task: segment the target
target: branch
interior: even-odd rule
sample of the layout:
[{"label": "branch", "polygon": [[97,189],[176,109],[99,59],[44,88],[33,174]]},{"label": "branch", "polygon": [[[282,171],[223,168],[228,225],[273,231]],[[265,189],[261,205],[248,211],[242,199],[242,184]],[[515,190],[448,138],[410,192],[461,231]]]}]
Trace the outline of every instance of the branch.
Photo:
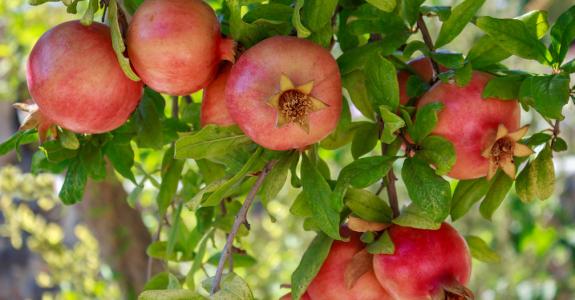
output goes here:
[{"label": "branch", "polygon": [[[435,51],[435,47],[432,39],[428,29],[423,19],[422,15],[420,15],[417,21],[417,26],[419,29],[423,37],[424,41],[428,48],[431,52]],[[433,58],[430,57],[431,62],[435,73],[433,77],[432,82],[433,84],[437,79],[437,75],[441,72],[438,65]]]},{"label": "branch", "polygon": [[553,128],[552,132],[553,136],[551,143],[551,148],[553,148],[557,139],[557,138],[560,133],[560,121],[558,120],[556,120],[554,126],[553,124]]},{"label": "branch", "polygon": [[215,277],[214,278],[211,291],[211,295],[215,294],[219,289],[220,282],[222,278],[225,265],[226,262],[232,253],[233,242],[241,225],[247,222],[247,214],[250,207],[254,200],[256,195],[264,180],[271,170],[277,161],[273,160],[266,164],[266,165],[260,173],[256,182],[249,192],[240,210],[236,216],[232,229],[229,234],[220,258]]},{"label": "branch", "polygon": [[[384,187],[386,187],[388,198],[389,203],[392,210],[392,217],[394,218],[398,217],[400,213],[399,209],[397,192],[395,182],[397,179],[393,171],[393,166],[386,176],[382,178],[381,184],[376,193],[378,196],[382,191]],[[380,116],[377,117],[377,122],[379,126],[379,135],[380,141],[383,130],[384,123]],[[382,142],[381,143],[381,152],[382,156],[386,155],[388,145]]]}]

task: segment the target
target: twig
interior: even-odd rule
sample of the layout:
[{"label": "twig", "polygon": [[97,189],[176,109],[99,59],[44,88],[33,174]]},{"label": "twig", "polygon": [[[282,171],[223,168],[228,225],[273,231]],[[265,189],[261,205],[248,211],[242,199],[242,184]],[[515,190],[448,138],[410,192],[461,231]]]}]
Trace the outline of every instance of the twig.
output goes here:
[{"label": "twig", "polygon": [[277,161],[273,160],[266,164],[255,183],[249,192],[242,206],[235,219],[231,230],[227,238],[226,243],[222,252],[213,282],[211,291],[211,295],[215,294],[219,289],[220,282],[222,278],[225,265],[228,258],[232,254],[233,242],[241,225],[247,221],[247,214],[254,200],[256,195],[264,180],[271,170]]},{"label": "twig", "polygon": [[[432,39],[428,29],[423,19],[422,15],[420,15],[417,21],[417,25],[423,37],[424,41],[428,48],[431,52],[435,51],[435,47]],[[433,58],[430,57],[431,62],[435,73],[432,80],[434,83],[437,79],[437,75],[441,72],[439,67],[438,65]]]},{"label": "twig", "polygon": [[[146,277],[148,282],[150,280],[152,273],[153,256],[148,256],[147,269]],[[163,223],[160,219],[160,221],[158,224],[158,228],[155,235],[154,235],[152,243],[153,243],[159,240],[161,232],[162,227],[163,225]]]},{"label": "twig", "polygon": [[[389,171],[386,176],[382,178],[381,184],[376,193],[378,196],[382,191],[384,187],[386,187],[388,198],[389,203],[392,210],[392,214],[393,218],[399,217],[399,209],[397,192],[395,182],[397,179],[393,171],[393,166]],[[377,122],[379,126],[379,138],[381,141],[381,136],[383,132],[384,123],[380,116],[377,117]],[[382,156],[386,155],[388,145],[382,142],[381,143],[381,152]]]},{"label": "twig", "polygon": [[553,149],[554,146],[558,136],[560,133],[560,124],[559,120],[556,120],[554,125],[553,126],[553,132],[552,130],[553,137],[551,143],[551,148]]}]

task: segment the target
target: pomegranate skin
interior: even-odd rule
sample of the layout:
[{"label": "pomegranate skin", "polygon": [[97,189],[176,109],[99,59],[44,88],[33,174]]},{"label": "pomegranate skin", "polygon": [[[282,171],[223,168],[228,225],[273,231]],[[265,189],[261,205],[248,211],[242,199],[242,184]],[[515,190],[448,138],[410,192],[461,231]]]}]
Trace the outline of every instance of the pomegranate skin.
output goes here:
[{"label": "pomegranate skin", "polygon": [[229,126],[235,124],[228,111],[225,99],[225,88],[231,69],[231,64],[226,64],[214,80],[204,89],[200,117],[201,126],[205,126],[209,124],[214,124],[220,126]]},{"label": "pomegranate skin", "polygon": [[[275,36],[262,41],[246,51],[232,68],[225,91],[227,107],[233,119],[252,140],[268,149],[277,150],[299,149],[317,142],[324,138],[335,129],[341,112],[342,100],[341,80],[339,70],[336,62],[327,50],[307,40],[284,36]],[[309,134],[296,123],[289,123],[280,127],[276,127],[278,114],[278,110],[268,104],[269,99],[280,92],[280,79],[282,74],[291,80],[296,87],[313,81],[314,85],[310,95],[328,105],[327,107],[309,114]]]},{"label": "pomegranate skin", "polygon": [[419,100],[418,108],[432,102],[440,102],[444,104],[444,109],[438,113],[438,122],[432,134],[440,135],[449,140],[453,144],[456,154],[456,162],[447,176],[457,179],[472,179],[486,176],[488,172],[489,161],[481,155],[482,152],[496,133],[498,126],[502,123],[511,133],[520,127],[520,108],[517,101],[503,101],[493,98],[482,99],[481,95],[485,86],[490,79],[490,75],[475,71],[470,82],[466,87],[459,87],[455,84],[438,82]]},{"label": "pomegranate skin", "polygon": [[374,255],[373,261],[375,274],[380,284],[396,299],[415,300],[430,299],[441,291],[442,285],[451,283],[455,280],[460,284],[465,285],[469,280],[471,273],[471,258],[466,242],[453,227],[444,222],[438,230],[424,230],[394,225],[388,231],[395,246],[395,251],[394,255],[380,254]]},{"label": "pomegranate skin", "polygon": [[365,247],[359,239],[359,234],[351,233],[344,229],[341,236],[350,235],[350,242],[334,241],[327,258],[324,262],[319,272],[308,287],[307,292],[312,300],[383,300],[392,299],[379,283],[372,271],[370,271],[361,276],[350,290],[346,288],[344,276],[347,267],[355,254],[359,252]]},{"label": "pomegranate skin", "polygon": [[146,0],[138,9],[134,15],[129,26],[127,37],[128,53],[135,70],[146,84],[156,91],[173,95],[188,95],[206,86],[216,73],[218,65],[224,55],[228,55],[227,51],[233,52],[233,44],[224,41],[221,37],[219,23],[213,10],[209,5],[200,0]]},{"label": "pomegranate skin", "polygon": [[143,83],[133,81],[126,77],[120,66],[112,46],[109,28],[105,25],[95,22],[89,26],[83,26],[79,21],[69,21],[61,24],[47,31],[38,41],[31,52],[27,64],[27,82],[30,93],[43,115],[57,125],[77,133],[100,133],[112,130],[120,126],[128,119],[140,100],[143,89]]}]

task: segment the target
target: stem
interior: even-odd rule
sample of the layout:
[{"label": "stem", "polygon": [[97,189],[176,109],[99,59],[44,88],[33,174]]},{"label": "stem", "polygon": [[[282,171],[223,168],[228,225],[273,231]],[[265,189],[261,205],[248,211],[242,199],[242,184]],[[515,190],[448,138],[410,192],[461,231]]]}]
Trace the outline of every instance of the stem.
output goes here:
[{"label": "stem", "polygon": [[254,200],[256,195],[264,180],[271,170],[277,161],[273,160],[268,162],[260,173],[256,182],[249,192],[240,210],[236,216],[233,226],[228,236],[218,264],[217,270],[212,284],[211,295],[215,294],[219,290],[219,286],[223,275],[223,271],[228,258],[232,254],[233,242],[241,225],[247,222],[247,214],[250,207]]},{"label": "stem", "polygon": [[172,96],[172,116],[174,119],[178,119],[179,117],[179,97],[177,96]]},{"label": "stem", "polygon": [[560,133],[560,124],[559,120],[556,120],[554,125],[553,126],[553,132],[552,130],[553,137],[551,143],[551,148],[553,149],[554,146],[558,136]]},{"label": "stem", "polygon": [[[423,19],[423,15],[420,15],[417,21],[417,25],[423,37],[424,41],[428,48],[431,52],[435,51],[435,47],[432,39],[428,29]],[[430,57],[434,72],[435,73],[432,80],[433,84],[437,79],[437,75],[441,72],[438,65],[433,58]]]},{"label": "stem", "polygon": [[[382,178],[381,184],[376,193],[378,196],[382,191],[384,187],[386,187],[388,198],[389,204],[392,210],[392,217],[394,218],[398,217],[400,213],[399,209],[397,192],[395,184],[397,178],[395,175],[392,167],[386,176]],[[379,126],[379,136],[380,140],[383,131],[384,123],[380,116],[377,117],[377,122]],[[386,155],[388,145],[380,141],[381,144],[381,151],[382,157]]]},{"label": "stem", "polygon": [[[146,275],[147,281],[149,281],[151,277],[152,273],[152,266],[153,260],[152,256],[149,256],[148,258],[147,267],[147,271]],[[155,235],[154,235],[152,243],[153,243],[159,240],[163,224],[162,220],[159,220],[158,228]]]}]

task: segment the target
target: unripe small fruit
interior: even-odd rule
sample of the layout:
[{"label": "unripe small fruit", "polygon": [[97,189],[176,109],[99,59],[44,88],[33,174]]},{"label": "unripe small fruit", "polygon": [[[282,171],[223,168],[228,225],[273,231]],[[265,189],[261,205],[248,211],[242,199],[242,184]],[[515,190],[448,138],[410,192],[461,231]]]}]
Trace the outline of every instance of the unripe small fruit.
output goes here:
[{"label": "unripe small fruit", "polygon": [[487,176],[490,168],[490,159],[484,157],[483,152],[492,144],[501,124],[510,132],[516,131],[520,125],[520,108],[518,102],[513,100],[504,101],[493,98],[482,99],[482,94],[484,87],[492,76],[479,72],[474,72],[468,86],[460,87],[453,83],[438,82],[419,100],[418,107],[434,102],[443,102],[444,108],[438,113],[438,122],[432,133],[446,138],[453,144],[456,154],[456,162],[447,176],[457,179],[472,179]]},{"label": "unripe small fruit", "polygon": [[79,133],[101,133],[115,129],[125,122],[137,105],[142,94],[143,83],[129,80],[122,70],[112,47],[110,31],[106,25],[95,22],[86,27],[77,21],[70,21],[59,25],[46,32],[38,41],[30,53],[27,65],[27,83],[32,98],[37,103],[43,117],[66,129]]},{"label": "unripe small fruit", "polygon": [[462,287],[468,282],[471,272],[471,258],[469,250],[465,241],[454,228],[444,222],[438,230],[424,230],[394,225],[387,230],[395,247],[395,252],[391,254],[378,254],[374,256],[373,261],[374,272],[381,285],[396,299],[406,299],[413,300],[434,299],[446,289],[457,287]]},{"label": "unripe small fruit", "polygon": [[228,109],[233,119],[248,136],[257,143],[269,149],[280,150],[299,149],[318,142],[334,130],[337,125],[342,106],[341,79],[337,63],[329,51],[310,41],[294,37],[276,36],[262,41],[246,51],[232,68],[226,87],[226,99]]},{"label": "unripe small fruit", "polygon": [[204,89],[201,107],[200,119],[201,127],[210,124],[214,124],[220,126],[229,126],[235,124],[228,111],[225,99],[225,86],[230,73],[231,68],[231,64],[225,64],[220,71],[214,80]]},{"label": "unripe small fruit", "polygon": [[187,95],[199,90],[206,86],[216,73],[220,61],[224,59],[233,60],[234,50],[234,42],[227,39],[222,39],[217,18],[212,8],[201,0],[146,0],[138,9],[131,20],[127,36],[128,53],[135,70],[145,83],[156,91],[173,95]]}]

